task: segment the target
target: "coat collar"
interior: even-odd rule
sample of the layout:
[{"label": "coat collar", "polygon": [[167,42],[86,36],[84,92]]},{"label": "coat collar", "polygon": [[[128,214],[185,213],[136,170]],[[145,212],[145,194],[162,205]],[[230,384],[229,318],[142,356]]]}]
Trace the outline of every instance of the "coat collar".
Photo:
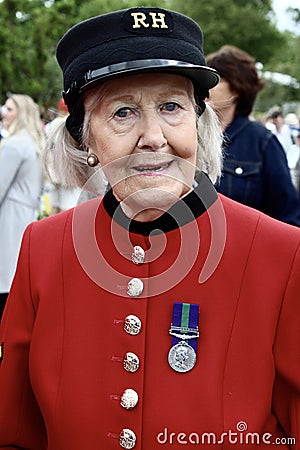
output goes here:
[{"label": "coat collar", "polygon": [[123,211],[118,200],[114,196],[112,190],[108,191],[104,197],[103,202],[104,208],[111,218],[124,228],[134,233],[146,236],[153,234],[165,233],[181,227],[186,224],[194,220],[207,211],[212,204],[217,200],[218,196],[215,188],[206,174],[201,173],[197,180],[198,186],[192,191],[181,199],[161,216],[157,219],[149,222],[140,222],[128,218]]},{"label": "coat collar", "polygon": [[232,141],[232,139],[246,127],[250,122],[249,118],[246,116],[236,116],[232,122],[228,125],[224,132],[224,136],[227,142],[228,141]]}]

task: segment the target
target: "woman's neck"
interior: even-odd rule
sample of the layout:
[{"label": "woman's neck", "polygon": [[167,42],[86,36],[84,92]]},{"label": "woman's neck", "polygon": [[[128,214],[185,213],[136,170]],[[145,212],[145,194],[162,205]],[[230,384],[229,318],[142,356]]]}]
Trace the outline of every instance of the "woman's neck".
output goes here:
[{"label": "woman's neck", "polygon": [[225,108],[222,109],[217,111],[217,114],[219,118],[221,124],[221,128],[223,132],[224,132],[227,127],[231,124],[235,117],[235,109],[236,111],[235,105],[232,105],[232,106]]},{"label": "woman's neck", "polygon": [[[175,196],[170,194],[171,195],[166,195],[165,202],[161,201],[158,208],[152,207],[148,207],[145,205],[141,207],[141,204],[134,202],[132,197],[129,201],[125,200],[120,202],[120,206],[127,217],[135,220],[141,222],[149,222],[157,219],[160,217],[174,205],[178,199],[176,200]],[[192,187],[180,197],[181,200],[188,195],[193,189]]]}]

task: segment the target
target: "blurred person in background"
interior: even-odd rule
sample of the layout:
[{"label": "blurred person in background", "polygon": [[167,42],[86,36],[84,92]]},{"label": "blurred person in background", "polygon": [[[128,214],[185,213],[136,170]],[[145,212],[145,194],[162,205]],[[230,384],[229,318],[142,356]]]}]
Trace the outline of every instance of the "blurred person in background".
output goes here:
[{"label": "blurred person in background", "polygon": [[3,106],[0,106],[0,142],[1,140],[1,139],[7,136],[7,129],[6,131],[4,127],[3,129],[2,119],[2,116]]},{"label": "blurred person in background", "polygon": [[276,106],[271,108],[267,114],[266,119],[266,126],[277,138],[281,144],[286,153],[288,153],[290,148],[294,144],[292,133],[290,128],[288,124],[286,123],[281,109]]},{"label": "blurred person in background", "polygon": [[299,139],[300,135],[300,126],[298,116],[294,113],[288,113],[284,118],[285,124],[289,127],[292,143],[289,147],[287,153],[287,157],[288,165],[290,170],[292,181],[298,192],[299,192],[299,171],[300,143]]},{"label": "blurred person in background", "polygon": [[15,270],[22,236],[27,225],[38,217],[39,199],[42,188],[42,173],[40,155],[44,139],[39,108],[32,98],[26,95],[12,94],[7,99],[2,109],[2,125],[6,129],[8,136],[1,140],[0,153],[0,319],[8,295]]},{"label": "blurred person in background", "polygon": [[285,117],[285,124],[288,125],[292,136],[292,140],[295,142],[294,136],[295,137],[297,137],[298,132],[300,132],[300,122],[298,117],[296,113],[290,112]]},{"label": "blurred person in background", "polygon": [[300,194],[300,129],[297,134],[294,137],[295,142],[291,147],[287,156],[292,178],[293,183],[298,193],[299,192]]},{"label": "blurred person in background", "polygon": [[3,128],[2,125],[2,107],[0,104],[0,140],[1,140],[3,136],[2,135]]},{"label": "blurred person in background", "polygon": [[300,204],[299,197],[292,182],[285,152],[275,135],[263,125],[249,118],[257,95],[263,87],[263,83],[257,73],[254,60],[249,54],[234,46],[226,45],[214,53],[207,55],[207,64],[218,71],[221,76],[221,81],[217,86],[210,90],[210,103],[214,108],[220,119],[224,137],[224,161],[222,177],[216,187],[219,192],[239,202],[259,210],[277,219],[296,226],[300,226]]}]

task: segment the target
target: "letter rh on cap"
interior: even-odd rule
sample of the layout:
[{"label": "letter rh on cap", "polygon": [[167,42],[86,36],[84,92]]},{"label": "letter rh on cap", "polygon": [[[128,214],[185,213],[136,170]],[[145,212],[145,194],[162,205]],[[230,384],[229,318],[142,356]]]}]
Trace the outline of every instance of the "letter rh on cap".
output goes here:
[{"label": "letter rh on cap", "polygon": [[[168,28],[168,26],[165,22],[165,14],[161,13],[151,12],[149,12],[149,16],[151,16],[152,20],[150,18],[151,24],[151,28]],[[149,23],[147,22],[147,18],[146,14],[138,12],[132,12],[131,15],[133,17],[134,21],[132,28],[141,28],[141,26],[147,28],[149,27]]]}]

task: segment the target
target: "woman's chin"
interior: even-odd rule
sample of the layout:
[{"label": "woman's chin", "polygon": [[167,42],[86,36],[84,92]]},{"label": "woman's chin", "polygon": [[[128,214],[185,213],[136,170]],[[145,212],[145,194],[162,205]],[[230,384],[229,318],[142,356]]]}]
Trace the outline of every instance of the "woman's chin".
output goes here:
[{"label": "woman's chin", "polygon": [[140,188],[126,193],[121,193],[116,190],[115,195],[121,201],[121,205],[126,215],[137,220],[153,220],[154,216],[158,217],[171,208],[178,200],[182,196],[191,188],[178,182],[174,182],[173,184]]}]

